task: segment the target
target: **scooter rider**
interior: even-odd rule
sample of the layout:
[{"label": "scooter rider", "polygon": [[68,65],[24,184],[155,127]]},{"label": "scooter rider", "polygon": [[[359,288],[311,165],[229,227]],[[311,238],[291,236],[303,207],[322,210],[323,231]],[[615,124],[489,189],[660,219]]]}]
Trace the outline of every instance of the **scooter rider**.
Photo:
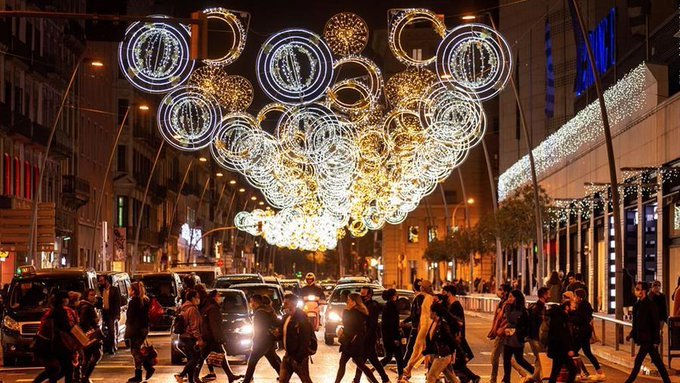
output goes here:
[{"label": "scooter rider", "polygon": [[300,289],[300,294],[301,298],[306,300],[308,296],[316,296],[319,302],[325,302],[325,295],[322,287],[316,283],[316,278],[314,273],[308,272],[305,278],[306,285]]}]

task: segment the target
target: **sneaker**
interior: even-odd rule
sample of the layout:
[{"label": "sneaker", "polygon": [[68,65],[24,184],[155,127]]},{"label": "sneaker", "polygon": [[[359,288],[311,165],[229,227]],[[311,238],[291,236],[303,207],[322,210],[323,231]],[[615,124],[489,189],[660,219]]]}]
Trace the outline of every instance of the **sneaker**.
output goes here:
[{"label": "sneaker", "polygon": [[184,381],[184,377],[180,374],[174,374],[174,377],[177,383],[183,383]]},{"label": "sneaker", "polygon": [[595,373],[597,374],[590,375],[590,376],[589,380],[592,382],[601,382],[606,381],[606,375],[603,373]]},{"label": "sneaker", "polygon": [[204,382],[212,381],[216,380],[216,374],[212,373],[209,373],[201,378],[201,381]]},{"label": "sneaker", "polygon": [[589,381],[590,378],[589,375],[587,375],[583,373],[581,373],[581,374],[577,376],[575,380],[577,381],[586,382],[584,381]]}]

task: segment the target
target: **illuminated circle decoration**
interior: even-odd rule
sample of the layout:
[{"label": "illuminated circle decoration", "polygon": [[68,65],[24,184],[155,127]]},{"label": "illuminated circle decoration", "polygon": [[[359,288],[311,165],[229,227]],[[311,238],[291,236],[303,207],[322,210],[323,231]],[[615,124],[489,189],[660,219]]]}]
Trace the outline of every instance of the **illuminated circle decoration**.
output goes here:
[{"label": "illuminated circle decoration", "polygon": [[512,65],[511,52],[507,41],[497,32],[486,25],[473,23],[459,26],[449,32],[439,46],[437,50],[436,70],[440,80],[461,86],[474,93],[476,97],[483,101],[493,97],[501,91],[507,82],[512,72]]},{"label": "illuminated circle decoration", "polygon": [[286,29],[275,34],[265,41],[258,54],[256,64],[258,81],[262,89],[271,99],[288,104],[314,101],[324,95],[333,78],[333,67],[332,54],[327,44],[317,35],[312,32],[302,29]]},{"label": "illuminated circle decoration", "polygon": [[169,93],[164,97],[159,106],[157,117],[159,130],[164,139],[172,146],[183,151],[196,151],[206,147],[210,144],[218,124],[221,119],[221,112],[216,100],[198,87],[185,86],[177,89]]},{"label": "illuminated circle decoration", "polygon": [[331,17],[324,26],[323,37],[328,44],[331,50],[336,56],[341,57],[358,54],[364,50],[368,42],[369,34],[369,30],[365,21],[359,16],[353,13],[346,12],[342,12]]},{"label": "illuminated circle decoration", "polygon": [[416,68],[412,67],[407,69],[392,76],[387,82],[385,86],[385,95],[389,104],[394,107],[404,107],[415,108],[419,100],[432,85],[438,81],[437,75],[433,72],[425,68]]},{"label": "illuminated circle decoration", "polygon": [[211,19],[219,20],[225,23],[233,35],[233,41],[226,54],[221,57],[212,59],[204,59],[203,62],[208,65],[214,65],[225,66],[230,64],[239,58],[245,46],[247,37],[247,26],[244,26],[239,17],[232,11],[219,7],[217,8],[209,8],[202,11],[209,21]]},{"label": "illuminated circle decoration", "polygon": [[224,89],[226,89],[227,83],[229,76],[220,66],[203,66],[193,71],[190,76],[187,84],[193,86],[200,88],[208,94],[219,100],[220,96],[224,93]]},{"label": "illuminated circle decoration", "polygon": [[[381,71],[377,65],[371,60],[362,56],[349,56],[338,59],[334,63],[334,67],[335,73],[340,73],[339,67],[348,64],[354,64],[362,68],[366,73],[366,77],[346,79],[335,83],[328,89],[327,98],[328,102],[335,108],[351,116],[356,116],[369,109],[373,109],[380,99],[384,83]],[[354,92],[359,96],[356,101],[343,101],[341,94],[344,92]]]},{"label": "illuminated circle decoration", "polygon": [[223,84],[224,86],[221,93],[217,98],[224,109],[229,112],[244,111],[251,105],[254,95],[253,85],[244,77],[237,75],[231,75],[226,78]]},{"label": "illuminated circle decoration", "polygon": [[119,65],[122,73],[131,84],[142,91],[150,93],[165,93],[183,84],[188,78],[193,68],[194,63],[189,56],[189,30],[186,26],[159,22],[144,23],[140,22],[134,22],[127,28],[124,39],[119,45]]},{"label": "illuminated circle decoration", "polygon": [[436,59],[436,56],[424,59],[413,58],[402,46],[402,33],[408,26],[414,23],[429,22],[437,34],[443,38],[446,34],[446,25],[436,14],[429,10],[412,8],[410,9],[395,9],[389,11],[390,19],[388,42],[389,46],[396,59],[408,66],[423,67],[433,63]]}]

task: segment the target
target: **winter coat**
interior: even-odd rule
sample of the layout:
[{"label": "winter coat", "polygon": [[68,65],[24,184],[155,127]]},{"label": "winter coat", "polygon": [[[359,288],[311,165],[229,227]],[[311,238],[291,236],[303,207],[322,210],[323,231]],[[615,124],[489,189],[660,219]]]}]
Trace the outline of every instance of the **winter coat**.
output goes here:
[{"label": "winter coat", "polygon": [[382,332],[383,344],[387,345],[390,344],[394,344],[401,341],[401,337],[399,325],[399,311],[396,302],[392,301],[388,301],[383,309],[381,326]]},{"label": "winter coat", "polygon": [[589,341],[592,334],[591,323],[593,316],[593,309],[590,303],[584,300],[579,303],[571,318],[573,319],[573,334],[579,343]]},{"label": "winter coat", "polygon": [[523,347],[528,329],[528,322],[529,320],[527,312],[525,308],[514,305],[506,305],[503,315],[506,322],[506,329],[514,329],[514,333],[511,335],[507,335],[503,337],[503,344],[512,347]]},{"label": "winter coat", "polygon": [[222,315],[220,307],[214,299],[208,298],[201,309],[200,334],[203,340],[207,343],[209,347],[214,348],[223,344],[225,340],[224,337],[224,332],[222,326]]},{"label": "winter coat", "polygon": [[527,338],[534,340],[539,340],[539,333],[543,318],[546,312],[546,305],[543,301],[537,300],[534,304],[530,305],[528,310],[529,318],[529,330],[527,334]]},{"label": "winter coat", "polygon": [[135,295],[129,302],[126,321],[125,339],[144,339],[148,335],[149,327],[149,320],[150,300],[147,298],[143,300]]},{"label": "winter coat", "polygon": [[296,309],[293,315],[286,315],[283,319],[280,333],[283,338],[284,335],[283,344],[286,351],[286,355],[296,361],[301,362],[310,355],[309,348],[311,336],[315,336],[305,313],[301,309]]},{"label": "winter coat", "polygon": [[275,345],[275,339],[271,331],[275,327],[280,326],[278,319],[270,306],[260,306],[255,311],[253,315],[253,351],[260,350],[267,351]]},{"label": "winter coat", "polygon": [[660,344],[660,323],[658,315],[658,309],[652,299],[648,296],[637,301],[633,307],[633,326],[630,335],[638,345],[645,344]]},{"label": "winter coat", "polygon": [[431,307],[434,302],[435,297],[431,294],[423,293],[424,297],[420,310],[419,329],[429,329],[433,319],[430,318]]},{"label": "winter coat", "polygon": [[353,357],[359,357],[364,355],[365,347],[365,341],[367,329],[368,316],[355,308],[353,309],[347,309],[343,311],[343,333],[341,339],[340,351],[345,353]]},{"label": "winter coat", "polygon": [[369,315],[367,323],[367,333],[365,339],[365,343],[368,345],[372,345],[374,346],[378,338],[379,332],[379,318],[382,311],[382,307],[379,303],[372,299],[369,300],[364,303],[369,312]]},{"label": "winter coat", "polygon": [[181,334],[181,338],[197,340],[202,339],[201,328],[201,323],[202,319],[201,314],[198,307],[190,301],[187,301],[181,306],[179,315],[182,315],[184,319],[185,327],[183,334]]},{"label": "winter coat", "polygon": [[86,300],[80,300],[78,306],[79,326],[86,332],[92,330],[96,330],[100,329],[99,317],[98,316],[94,304]]},{"label": "winter coat", "polygon": [[549,317],[550,324],[548,333],[547,352],[548,357],[553,359],[562,358],[567,358],[569,351],[575,351],[575,348],[568,324],[568,316],[561,306],[553,306],[546,312],[546,316]]},{"label": "winter coat", "polygon": [[668,306],[666,302],[666,297],[663,293],[655,294],[650,293],[649,296],[653,300],[657,307],[659,319],[660,321],[667,322],[668,316]]},{"label": "winter coat", "polygon": [[427,333],[424,352],[423,350],[423,355],[434,355],[438,357],[445,357],[453,354],[458,345],[457,341],[451,331],[450,324],[440,318],[438,321],[432,323]]},{"label": "winter coat", "polygon": [[424,294],[418,293],[414,298],[411,304],[410,311],[410,315],[404,319],[404,323],[412,323],[412,329],[417,330],[420,322],[421,307],[424,300]]}]

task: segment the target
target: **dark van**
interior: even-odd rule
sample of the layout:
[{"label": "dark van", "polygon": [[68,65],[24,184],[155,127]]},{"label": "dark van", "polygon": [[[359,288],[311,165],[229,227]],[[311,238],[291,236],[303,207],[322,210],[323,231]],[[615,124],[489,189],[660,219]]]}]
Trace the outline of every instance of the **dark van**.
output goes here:
[{"label": "dark van", "polygon": [[96,273],[91,269],[78,268],[46,269],[37,271],[31,266],[21,266],[11,281],[4,307],[0,332],[0,342],[2,346],[4,365],[9,366],[17,364],[19,360],[33,360],[33,355],[30,346],[39,328],[40,320],[49,307],[49,297],[58,290],[74,291],[82,293],[91,288],[96,289],[97,284]]}]

